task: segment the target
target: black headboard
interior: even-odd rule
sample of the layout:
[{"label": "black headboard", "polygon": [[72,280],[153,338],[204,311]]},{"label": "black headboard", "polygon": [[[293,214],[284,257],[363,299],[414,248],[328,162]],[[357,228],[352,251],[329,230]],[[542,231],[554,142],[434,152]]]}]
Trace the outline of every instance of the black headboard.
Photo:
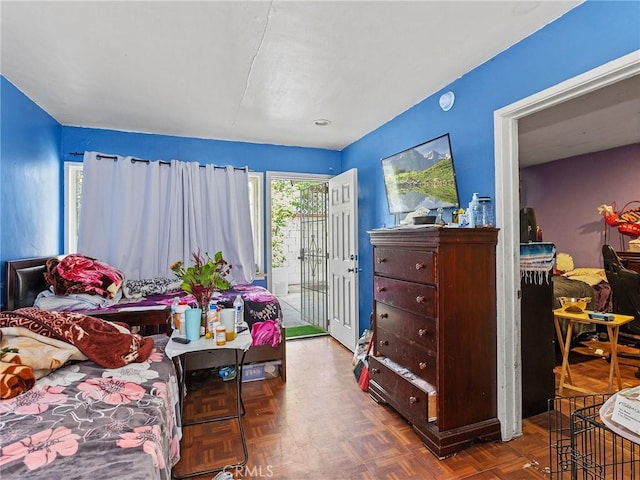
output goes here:
[{"label": "black headboard", "polygon": [[43,275],[45,271],[45,264],[48,259],[57,257],[48,256],[50,257],[44,257],[11,261],[6,261],[5,296],[2,307],[6,310],[12,310],[23,307],[28,307],[33,306],[36,296],[42,291],[48,288]]},{"label": "black headboard", "polygon": [[[13,310],[24,307],[32,307],[37,296],[41,292],[49,288],[44,277],[47,259],[56,258],[61,260],[65,255],[7,261],[5,267],[6,276],[5,295],[3,306],[3,310]],[[116,308],[112,311],[95,312],[90,314],[109,321],[115,321],[128,324],[133,332],[145,335],[164,333],[171,334],[170,319],[170,310],[168,307],[162,310],[134,311],[120,311]]]}]

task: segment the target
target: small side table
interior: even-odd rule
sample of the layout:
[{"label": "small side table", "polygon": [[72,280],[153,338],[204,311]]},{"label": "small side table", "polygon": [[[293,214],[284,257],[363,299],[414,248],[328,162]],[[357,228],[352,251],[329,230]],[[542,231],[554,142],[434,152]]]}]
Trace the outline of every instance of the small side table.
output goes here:
[{"label": "small side table", "polygon": [[[619,327],[634,320],[634,316],[615,314],[613,321],[607,321],[600,319],[591,319],[588,315],[589,312],[575,313],[571,312],[566,312],[562,307],[553,311],[554,317],[554,323],[559,344],[563,358],[559,385],[558,390],[561,396],[565,387],[566,388],[589,394],[595,393],[573,384],[568,360],[572,336],[572,332],[574,323],[581,323],[606,326],[607,330],[611,354],[608,388],[608,393],[613,393],[613,382],[614,374],[617,379],[617,387],[619,391],[622,387],[617,354]],[[563,338],[559,320],[564,319],[568,321],[566,336]]]},{"label": "small side table", "polygon": [[[227,469],[239,468],[247,464],[248,458],[248,452],[242,418],[244,411],[241,394],[242,376],[242,367],[246,353],[252,344],[252,338],[248,329],[241,333],[232,341],[228,342],[223,346],[217,346],[215,340],[202,337],[198,340],[185,344],[178,343],[172,340],[168,342],[164,352],[170,358],[179,357],[181,364],[179,370],[180,392],[180,411],[182,417],[183,409],[184,388],[186,388],[187,354],[200,351],[207,351],[213,354],[231,350],[235,353],[236,389],[237,401],[236,412],[230,415],[210,418],[182,424],[182,427],[233,419],[237,419],[244,457],[242,461],[234,465],[227,465],[203,471],[194,472],[179,476],[173,476],[173,478],[181,479],[218,472]],[[179,332],[174,331],[171,338],[179,336]]]}]

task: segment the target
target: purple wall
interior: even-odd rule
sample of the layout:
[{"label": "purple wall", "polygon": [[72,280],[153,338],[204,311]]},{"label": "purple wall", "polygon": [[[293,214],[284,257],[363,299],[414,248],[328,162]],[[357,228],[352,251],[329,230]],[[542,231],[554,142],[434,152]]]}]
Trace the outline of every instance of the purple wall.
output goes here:
[{"label": "purple wall", "polygon": [[[636,200],[632,207],[640,207],[640,143],[569,158],[525,168],[520,171],[521,195],[522,206],[534,207],[539,226],[543,230],[544,240],[555,243],[558,252],[569,253],[573,258],[575,267],[602,267],[601,248],[605,240],[605,226],[603,218],[597,211],[599,205],[616,203],[619,210],[627,203]],[[617,250],[621,249],[621,240],[624,241],[625,249],[630,237],[622,237],[615,228],[608,232],[608,242]]]}]

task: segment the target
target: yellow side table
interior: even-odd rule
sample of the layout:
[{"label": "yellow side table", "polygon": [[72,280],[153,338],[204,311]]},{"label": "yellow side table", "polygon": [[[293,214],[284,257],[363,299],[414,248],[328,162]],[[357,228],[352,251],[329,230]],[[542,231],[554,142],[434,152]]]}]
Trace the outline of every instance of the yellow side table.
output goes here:
[{"label": "yellow side table", "polygon": [[[609,321],[601,319],[592,319],[588,317],[589,312],[576,313],[570,312],[566,312],[562,307],[553,311],[554,317],[554,323],[559,344],[563,358],[559,385],[558,390],[561,396],[565,387],[566,388],[589,394],[596,393],[577,386],[573,384],[568,360],[573,328],[574,323],[581,323],[606,326],[607,330],[611,354],[608,388],[608,393],[613,393],[613,379],[615,374],[617,381],[617,389],[620,390],[622,386],[617,355],[617,347],[619,327],[634,320],[634,316],[615,314],[613,320]],[[559,320],[564,319],[568,321],[566,336],[563,338]]]}]

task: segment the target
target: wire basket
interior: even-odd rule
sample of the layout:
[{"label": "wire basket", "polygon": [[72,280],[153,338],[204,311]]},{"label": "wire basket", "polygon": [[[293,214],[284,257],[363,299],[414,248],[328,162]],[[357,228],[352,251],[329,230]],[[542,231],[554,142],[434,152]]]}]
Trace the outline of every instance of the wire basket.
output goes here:
[{"label": "wire basket", "polygon": [[555,480],[635,480],[640,479],[640,445],[624,438],[611,431],[601,421],[599,417],[600,408],[612,394],[595,394],[591,395],[570,397],[559,397],[549,400],[548,418],[550,442],[550,479]]}]

